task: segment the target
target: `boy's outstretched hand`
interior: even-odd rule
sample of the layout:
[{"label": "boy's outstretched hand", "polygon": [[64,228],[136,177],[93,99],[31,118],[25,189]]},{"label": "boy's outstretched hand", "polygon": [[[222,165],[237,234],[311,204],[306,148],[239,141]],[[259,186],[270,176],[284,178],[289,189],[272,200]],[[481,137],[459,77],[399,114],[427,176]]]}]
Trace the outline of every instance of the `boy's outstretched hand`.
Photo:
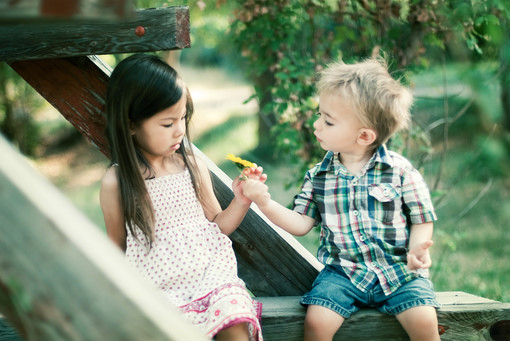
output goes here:
[{"label": "boy's outstretched hand", "polygon": [[267,203],[271,198],[271,197],[268,191],[268,186],[262,182],[249,179],[244,183],[243,193],[246,197],[256,203],[260,207]]},{"label": "boy's outstretched hand", "polygon": [[267,179],[267,175],[263,173],[263,168],[254,164],[254,166],[249,168],[245,168],[242,172],[243,176],[247,180],[240,180],[240,176],[235,179],[233,183],[233,190],[236,197],[243,201],[247,203],[251,203],[251,199],[250,199],[244,195],[244,191],[243,187],[246,186],[246,182],[251,181],[260,182],[258,183],[264,184]]},{"label": "boy's outstretched hand", "polygon": [[429,249],[433,244],[433,240],[427,240],[422,243],[415,246],[409,250],[407,257],[407,266],[409,270],[426,269],[430,267],[432,262],[430,256]]}]

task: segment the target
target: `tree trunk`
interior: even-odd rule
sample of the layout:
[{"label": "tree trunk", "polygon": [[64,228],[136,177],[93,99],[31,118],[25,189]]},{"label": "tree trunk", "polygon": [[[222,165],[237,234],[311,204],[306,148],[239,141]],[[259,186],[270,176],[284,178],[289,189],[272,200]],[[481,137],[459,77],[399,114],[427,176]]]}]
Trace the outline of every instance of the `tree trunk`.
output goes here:
[{"label": "tree trunk", "polygon": [[501,47],[500,56],[500,65],[501,69],[500,76],[501,96],[502,110],[503,116],[502,123],[506,133],[510,133],[510,40],[507,35]]}]

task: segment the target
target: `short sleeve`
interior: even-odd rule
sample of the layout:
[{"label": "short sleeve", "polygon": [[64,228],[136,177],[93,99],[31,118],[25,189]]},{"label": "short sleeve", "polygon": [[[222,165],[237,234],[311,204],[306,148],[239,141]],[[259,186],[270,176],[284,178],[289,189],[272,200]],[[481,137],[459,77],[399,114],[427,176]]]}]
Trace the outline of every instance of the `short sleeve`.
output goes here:
[{"label": "short sleeve", "polygon": [[314,199],[314,194],[312,177],[310,176],[310,172],[307,172],[301,190],[301,192],[294,197],[293,210],[299,213],[310,217],[314,219],[318,222],[320,221],[320,214],[318,214],[318,208],[317,204]]},{"label": "short sleeve", "polygon": [[425,181],[419,171],[413,168],[404,172],[402,183],[402,197],[404,210],[411,224],[420,224],[435,221],[437,218],[435,214],[428,187]]}]

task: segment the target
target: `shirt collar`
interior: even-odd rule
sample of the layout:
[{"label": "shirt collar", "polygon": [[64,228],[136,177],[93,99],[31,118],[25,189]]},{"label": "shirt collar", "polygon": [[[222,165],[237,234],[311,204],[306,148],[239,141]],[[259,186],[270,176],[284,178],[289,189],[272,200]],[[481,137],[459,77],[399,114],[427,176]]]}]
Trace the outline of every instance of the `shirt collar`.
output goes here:
[{"label": "shirt collar", "polygon": [[[384,168],[393,167],[393,161],[390,154],[385,145],[381,145],[381,146],[377,148],[372,158],[368,161],[367,166],[363,168],[365,171],[380,165],[379,167]],[[344,167],[341,164],[337,155],[337,154],[331,151],[328,151],[319,166],[318,173],[322,172],[333,171],[338,175]]]}]

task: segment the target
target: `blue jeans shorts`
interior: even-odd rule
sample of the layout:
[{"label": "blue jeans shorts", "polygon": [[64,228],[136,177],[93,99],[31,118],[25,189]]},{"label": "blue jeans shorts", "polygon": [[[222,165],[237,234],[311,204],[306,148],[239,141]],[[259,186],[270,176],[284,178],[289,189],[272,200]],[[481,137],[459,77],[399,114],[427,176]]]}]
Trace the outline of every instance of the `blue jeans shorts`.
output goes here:
[{"label": "blue jeans shorts", "polygon": [[332,310],[345,318],[349,318],[352,314],[356,312],[361,308],[375,308],[384,313],[391,315],[397,315],[411,308],[422,306],[431,306],[439,309],[440,305],[437,301],[432,282],[425,278],[420,277],[409,282],[400,287],[393,293],[387,296],[384,293],[380,285],[376,285],[371,289],[366,292],[364,292],[355,287],[341,269],[334,266],[327,265],[319,274],[313,284],[312,290],[304,295],[299,302],[303,305],[318,305]]}]

